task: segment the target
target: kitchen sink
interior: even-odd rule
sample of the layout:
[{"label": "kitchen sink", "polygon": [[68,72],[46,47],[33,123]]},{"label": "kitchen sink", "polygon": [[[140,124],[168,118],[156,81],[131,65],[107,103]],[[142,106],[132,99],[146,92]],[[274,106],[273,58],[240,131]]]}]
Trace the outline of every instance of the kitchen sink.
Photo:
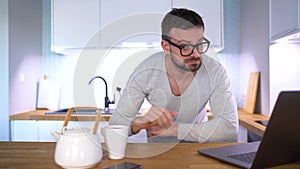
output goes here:
[{"label": "kitchen sink", "polygon": [[[96,109],[92,108],[83,108],[76,110],[71,114],[86,115],[95,115],[97,114]],[[66,114],[68,112],[69,108],[64,108],[66,109],[60,109],[55,111],[47,112],[44,114],[49,115],[62,114]],[[104,114],[111,114],[116,110],[114,109],[109,109],[109,111],[104,111],[102,108],[101,111],[102,109],[101,113]]]},{"label": "kitchen sink", "polygon": [[267,126],[269,121],[270,120],[257,120],[259,121],[254,121],[262,125]]}]

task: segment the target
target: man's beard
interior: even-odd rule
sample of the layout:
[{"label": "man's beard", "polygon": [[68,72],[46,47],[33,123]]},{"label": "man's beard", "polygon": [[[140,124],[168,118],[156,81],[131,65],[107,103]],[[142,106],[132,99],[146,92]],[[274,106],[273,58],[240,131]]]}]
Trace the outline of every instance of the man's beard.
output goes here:
[{"label": "man's beard", "polygon": [[[185,60],[183,64],[181,64],[177,62],[176,61],[175,56],[171,53],[173,52],[170,52],[170,56],[172,61],[176,66],[182,70],[190,72],[195,72],[199,70],[202,64],[201,58],[200,57],[196,58],[192,58],[188,60]],[[194,64],[188,67],[186,63],[187,63],[191,61],[196,61],[194,60],[199,60],[200,62],[199,66],[198,64]]]}]

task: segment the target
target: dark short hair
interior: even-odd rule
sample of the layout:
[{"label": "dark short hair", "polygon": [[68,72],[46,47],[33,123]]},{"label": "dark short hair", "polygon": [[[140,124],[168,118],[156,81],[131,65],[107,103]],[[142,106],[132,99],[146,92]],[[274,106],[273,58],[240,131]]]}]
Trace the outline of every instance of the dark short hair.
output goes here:
[{"label": "dark short hair", "polygon": [[188,29],[196,27],[203,28],[204,30],[204,23],[201,16],[197,13],[194,11],[188,9],[182,8],[173,8],[171,11],[166,14],[162,21],[161,26],[162,35],[162,39],[169,39],[169,37],[168,36],[171,29],[174,28]]}]

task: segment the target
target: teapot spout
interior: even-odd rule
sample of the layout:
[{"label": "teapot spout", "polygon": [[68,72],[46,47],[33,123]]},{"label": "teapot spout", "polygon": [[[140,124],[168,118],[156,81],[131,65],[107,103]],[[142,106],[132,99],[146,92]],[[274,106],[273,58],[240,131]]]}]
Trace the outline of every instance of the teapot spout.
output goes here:
[{"label": "teapot spout", "polygon": [[56,132],[52,132],[51,135],[55,137],[53,138],[57,139],[55,140],[58,141],[60,140],[61,134],[59,132],[55,131]]}]

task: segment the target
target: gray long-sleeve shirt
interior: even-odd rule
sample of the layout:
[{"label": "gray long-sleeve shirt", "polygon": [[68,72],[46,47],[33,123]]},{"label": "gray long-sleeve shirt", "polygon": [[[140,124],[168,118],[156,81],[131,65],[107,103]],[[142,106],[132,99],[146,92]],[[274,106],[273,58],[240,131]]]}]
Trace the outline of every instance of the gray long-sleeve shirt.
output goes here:
[{"label": "gray long-sleeve shirt", "polygon": [[[237,141],[238,122],[237,107],[231,90],[230,81],[223,66],[215,60],[205,55],[202,56],[202,64],[196,75],[191,83],[181,96],[174,96],[169,85],[165,64],[165,54],[162,51],[151,56],[144,61],[134,70],[127,83],[123,94],[118,103],[116,110],[110,118],[109,124],[121,124],[130,126],[131,122],[137,114],[145,98],[153,106],[160,106],[164,108],[178,113],[174,121],[178,126],[178,134],[177,139],[181,140],[203,142],[226,142]],[[205,122],[196,122],[197,117],[206,115],[199,114],[209,101],[213,118]],[[131,129],[128,134],[131,135]]]}]

